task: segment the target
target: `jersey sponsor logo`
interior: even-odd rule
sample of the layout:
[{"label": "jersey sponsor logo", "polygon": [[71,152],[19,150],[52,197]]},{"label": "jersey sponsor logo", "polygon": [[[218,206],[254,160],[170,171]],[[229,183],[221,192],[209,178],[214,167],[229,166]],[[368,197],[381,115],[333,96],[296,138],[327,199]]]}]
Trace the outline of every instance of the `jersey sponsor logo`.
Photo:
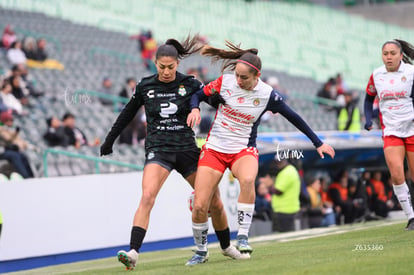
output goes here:
[{"label": "jersey sponsor logo", "polygon": [[397,91],[383,90],[380,95],[380,99],[383,100],[388,100],[392,99],[399,100],[397,99],[401,98],[407,97],[408,92],[406,91]]},{"label": "jersey sponsor logo", "polygon": [[260,100],[256,98],[253,102],[254,107],[255,106],[258,106],[260,104]]},{"label": "jersey sponsor logo", "polygon": [[390,79],[389,83],[392,84],[396,83],[395,82],[395,80],[394,79]]},{"label": "jersey sponsor logo", "polygon": [[220,105],[220,107],[223,113],[223,115],[232,120],[241,123],[246,124],[250,124],[255,118],[254,116],[249,114],[243,113],[236,109],[233,109],[227,105],[226,106]]},{"label": "jersey sponsor logo", "polygon": [[178,94],[182,96],[186,95],[187,93],[186,89],[185,89],[184,85],[180,85],[178,90]]},{"label": "jersey sponsor logo", "polygon": [[154,98],[155,97],[154,92],[154,90],[150,90],[147,92],[147,96],[150,98]]},{"label": "jersey sponsor logo", "polygon": [[237,97],[237,102],[241,104],[245,102],[245,98],[243,97],[239,97],[238,99]]},{"label": "jersey sponsor logo", "polygon": [[161,109],[160,116],[164,118],[167,118],[171,115],[176,113],[178,109],[178,106],[176,104],[169,102],[167,103],[163,103],[160,105]]}]

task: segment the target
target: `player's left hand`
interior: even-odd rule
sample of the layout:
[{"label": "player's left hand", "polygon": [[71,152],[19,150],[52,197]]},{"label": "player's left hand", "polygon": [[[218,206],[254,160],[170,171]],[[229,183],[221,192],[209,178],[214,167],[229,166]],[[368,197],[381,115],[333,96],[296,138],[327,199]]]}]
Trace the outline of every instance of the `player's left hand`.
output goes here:
[{"label": "player's left hand", "polygon": [[193,108],[190,114],[188,115],[187,120],[187,125],[192,128],[200,123],[201,119],[200,110],[197,108]]},{"label": "player's left hand", "polygon": [[324,153],[328,154],[332,158],[334,158],[335,154],[335,150],[329,145],[324,143],[319,148],[318,146],[317,151],[318,153],[323,160],[324,156]]}]

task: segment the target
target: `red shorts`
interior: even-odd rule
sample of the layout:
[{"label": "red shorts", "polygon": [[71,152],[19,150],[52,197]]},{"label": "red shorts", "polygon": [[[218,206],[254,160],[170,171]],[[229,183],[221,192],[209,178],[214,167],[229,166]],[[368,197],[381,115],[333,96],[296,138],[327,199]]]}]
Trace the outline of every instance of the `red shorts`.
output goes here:
[{"label": "red shorts", "polygon": [[239,159],[244,156],[254,156],[258,161],[259,157],[257,148],[253,147],[249,147],[244,149],[238,153],[232,154],[221,153],[211,149],[206,149],[204,145],[199,157],[198,166],[206,166],[214,169],[223,173],[227,167],[231,169],[233,164]]},{"label": "red shorts", "polygon": [[406,151],[413,152],[414,152],[414,136],[413,136],[402,138],[394,136],[385,136],[384,138],[383,136],[384,145],[384,149],[389,146],[405,146]]}]

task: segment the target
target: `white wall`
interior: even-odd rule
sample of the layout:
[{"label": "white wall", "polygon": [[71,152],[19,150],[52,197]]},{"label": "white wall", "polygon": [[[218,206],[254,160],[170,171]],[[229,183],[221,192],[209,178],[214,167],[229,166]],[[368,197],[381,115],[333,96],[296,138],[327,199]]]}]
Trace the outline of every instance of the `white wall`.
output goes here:
[{"label": "white wall", "polygon": [[[12,182],[0,183],[0,210],[3,215],[3,227],[0,239],[0,261],[57,254],[125,245],[129,244],[133,216],[138,205],[141,192],[142,171],[132,173],[112,174],[34,179]],[[187,201],[192,189],[184,179],[173,170],[159,194],[152,212],[149,227],[144,242],[172,239],[192,236],[191,223],[191,214],[188,208]],[[229,183],[229,176],[227,172],[220,184],[221,195],[225,205],[231,231],[237,231],[237,218],[236,207],[239,188],[237,181],[232,184]],[[210,222],[210,232],[214,233]]]}]

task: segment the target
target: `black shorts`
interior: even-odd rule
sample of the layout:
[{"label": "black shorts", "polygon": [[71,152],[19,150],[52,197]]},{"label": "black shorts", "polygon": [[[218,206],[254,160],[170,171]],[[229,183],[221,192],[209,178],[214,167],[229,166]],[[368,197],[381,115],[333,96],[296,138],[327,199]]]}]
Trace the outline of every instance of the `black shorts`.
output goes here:
[{"label": "black shorts", "polygon": [[197,167],[199,155],[199,150],[190,150],[192,151],[174,152],[155,152],[151,151],[146,154],[145,166],[150,163],[155,163],[160,165],[170,171],[174,169],[178,172],[185,178],[187,177],[197,170]]}]

